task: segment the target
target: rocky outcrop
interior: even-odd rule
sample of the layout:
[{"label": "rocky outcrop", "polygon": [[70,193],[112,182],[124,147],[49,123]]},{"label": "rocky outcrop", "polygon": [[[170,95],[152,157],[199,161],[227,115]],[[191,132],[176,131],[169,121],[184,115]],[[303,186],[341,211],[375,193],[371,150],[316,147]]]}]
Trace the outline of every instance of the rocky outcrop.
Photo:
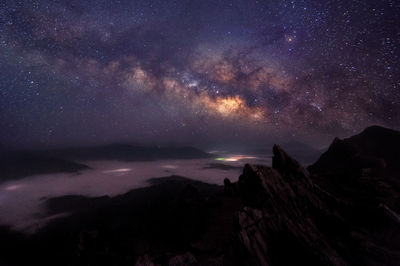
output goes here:
[{"label": "rocky outcrop", "polygon": [[342,140],[336,138],[327,151],[321,156],[319,160],[308,168],[314,180],[315,184],[327,191],[335,198],[348,206],[353,214],[357,213],[357,220],[365,219],[370,220],[369,213],[381,214],[382,209],[378,206],[386,206],[395,213],[400,213],[400,132],[377,126],[373,126],[366,129],[358,135]]},{"label": "rocky outcrop", "polygon": [[135,264],[135,266],[155,266],[157,265],[153,263],[153,262],[148,255],[144,255],[144,256],[138,258]]},{"label": "rocky outcrop", "polygon": [[[194,266],[199,265],[194,255],[189,252],[186,253],[172,256],[168,261],[167,263],[163,263],[162,265],[175,266]],[[139,257],[136,262],[134,266],[158,266],[162,264],[155,263],[148,254]]]},{"label": "rocky outcrop", "polygon": [[[280,147],[275,145],[274,149],[273,168],[262,166],[246,165],[242,174],[239,179],[239,186],[240,194],[246,207],[238,214],[239,242],[246,259],[245,264],[252,265],[273,265],[275,261],[281,260],[289,262],[311,261],[333,265],[344,265],[344,261],[326,239],[313,219],[316,214],[323,214],[330,215],[329,209],[317,196],[317,190],[311,180],[308,171],[283,151]],[[279,257],[284,251],[291,252],[291,256],[284,258]],[[296,252],[283,247],[294,245]],[[278,246],[284,249],[276,251]]]},{"label": "rocky outcrop", "polygon": [[[394,162],[400,147],[388,147],[387,139],[399,137],[391,142],[397,146],[400,135],[389,130],[374,127],[359,135],[343,141],[336,138],[328,150],[317,163],[310,167],[310,172],[275,144],[273,151],[274,155],[272,167],[253,165],[246,165],[237,183],[240,197],[244,207],[236,216],[237,250],[236,254],[240,265],[300,265],[304,264],[331,265],[349,265],[353,264],[378,265],[395,265],[400,259],[400,236],[399,217],[400,196],[394,173]],[[388,154],[383,154],[382,149],[388,149]],[[234,185],[226,182],[230,188]],[[375,141],[377,134],[380,138]]]},{"label": "rocky outcrop", "polygon": [[180,255],[175,256],[170,259],[168,265],[171,266],[189,266],[198,265],[196,258],[190,253],[188,251],[187,253]]},{"label": "rocky outcrop", "polygon": [[400,163],[399,165],[400,151],[400,132],[382,127],[373,126],[366,129],[358,135],[342,140],[337,138],[333,141],[328,150],[319,159],[319,160],[309,167],[309,170],[315,174],[350,176],[356,176],[360,175],[363,169],[370,169],[376,175],[389,175],[399,177]]}]

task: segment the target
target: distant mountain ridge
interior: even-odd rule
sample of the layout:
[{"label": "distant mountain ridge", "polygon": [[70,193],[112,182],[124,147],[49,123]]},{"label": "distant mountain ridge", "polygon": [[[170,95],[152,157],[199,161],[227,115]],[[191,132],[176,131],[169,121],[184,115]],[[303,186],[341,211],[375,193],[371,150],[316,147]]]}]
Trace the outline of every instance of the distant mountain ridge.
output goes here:
[{"label": "distant mountain ridge", "polygon": [[56,173],[70,173],[77,172],[81,170],[90,169],[80,161],[103,160],[134,161],[176,160],[211,158],[216,156],[192,147],[141,147],[122,144],[112,144],[103,146],[74,148],[53,150],[27,151],[0,151],[0,182],[33,175]]},{"label": "distant mountain ridge", "polygon": [[188,159],[211,158],[216,156],[193,147],[163,147],[141,146],[134,146],[126,144],[110,144],[110,145],[91,147],[84,147],[63,149],[47,151],[45,153],[58,157],[77,160],[108,160],[131,161],[148,161],[168,159]]},{"label": "distant mountain ridge", "polygon": [[87,169],[89,169],[89,167],[83,164],[70,161],[65,159],[42,155],[43,154],[32,152],[24,152],[8,151],[0,153],[0,182],[22,178],[28,176],[42,174],[58,173],[67,172],[71,173],[76,172]]}]

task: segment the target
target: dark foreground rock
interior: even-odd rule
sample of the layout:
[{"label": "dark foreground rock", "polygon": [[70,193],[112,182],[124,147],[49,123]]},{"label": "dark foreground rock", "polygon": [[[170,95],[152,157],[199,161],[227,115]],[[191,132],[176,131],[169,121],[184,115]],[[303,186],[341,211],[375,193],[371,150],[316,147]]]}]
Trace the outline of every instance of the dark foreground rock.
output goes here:
[{"label": "dark foreground rock", "polygon": [[[273,163],[274,168],[246,165],[243,173],[239,180],[240,195],[245,206],[239,213],[237,218],[239,233],[238,239],[241,252],[238,259],[242,259],[242,265],[301,265],[305,264],[330,265],[396,265],[400,258],[400,227],[398,221],[398,209],[392,203],[399,200],[399,194],[391,188],[387,190],[388,194],[383,198],[378,194],[369,194],[370,199],[366,201],[360,201],[360,194],[366,193],[363,186],[346,187],[354,197],[342,197],[340,193],[335,190],[325,191],[314,181],[308,171],[284,153],[279,147],[275,145]],[[368,180],[377,184],[385,182],[376,177]],[[386,204],[392,204],[385,211]]]},{"label": "dark foreground rock", "polygon": [[90,198],[71,196],[48,200],[48,205],[52,214],[69,212],[73,215],[54,222],[30,238],[4,229],[0,233],[8,242],[0,247],[5,256],[0,256],[7,265],[225,265],[398,265],[400,260],[400,219],[399,168],[400,132],[372,126],[359,135],[343,140],[336,139],[316,163],[306,169],[276,144],[273,149],[274,154],[272,167],[246,164],[238,181],[233,183],[226,179],[224,188],[178,177],[154,179],[151,187],[132,191],[124,195],[113,198],[106,197]]}]

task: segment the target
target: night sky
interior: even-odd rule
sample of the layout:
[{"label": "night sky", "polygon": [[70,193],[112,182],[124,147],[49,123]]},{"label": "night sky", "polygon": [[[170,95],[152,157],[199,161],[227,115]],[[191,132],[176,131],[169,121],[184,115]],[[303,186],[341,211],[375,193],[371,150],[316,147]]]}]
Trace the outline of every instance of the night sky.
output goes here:
[{"label": "night sky", "polygon": [[320,145],[328,144],[334,136],[349,136],[374,123],[400,130],[400,1],[382,0],[312,0],[308,1],[196,0],[120,0],[54,0],[30,1],[0,0],[0,145],[19,147],[90,145],[118,142],[146,144],[209,145],[236,143],[252,145],[263,143],[297,140]]}]

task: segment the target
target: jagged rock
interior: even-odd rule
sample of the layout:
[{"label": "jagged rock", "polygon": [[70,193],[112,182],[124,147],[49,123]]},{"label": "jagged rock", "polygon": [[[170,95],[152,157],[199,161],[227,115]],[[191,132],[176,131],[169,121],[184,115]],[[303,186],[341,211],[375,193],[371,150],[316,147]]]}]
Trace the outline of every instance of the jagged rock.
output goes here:
[{"label": "jagged rock", "polygon": [[147,254],[143,256],[138,258],[135,264],[135,266],[156,266]]},{"label": "jagged rock", "polygon": [[[400,132],[376,126],[373,126],[366,129],[358,135],[342,140],[336,138],[325,153],[321,156],[319,160],[308,168],[314,178],[316,183],[325,190],[329,190],[333,197],[340,199],[348,205],[352,205],[356,209],[372,209],[379,214],[379,205],[385,205],[392,209],[397,213],[400,212],[400,197],[399,193],[400,189]],[[360,213],[360,220],[363,215]]]},{"label": "jagged rock", "polygon": [[307,170],[298,162],[294,159],[289,156],[280,146],[274,144],[273,149],[273,154],[274,154],[272,162],[272,168],[276,169],[279,173],[287,178],[291,178],[291,177],[295,178],[302,179],[310,185],[312,185],[312,183],[309,177],[309,174]]},{"label": "jagged rock", "polygon": [[269,252],[268,243],[267,226],[264,222],[263,212],[259,210],[246,207],[241,211],[239,212],[237,217],[239,229],[238,236],[239,242],[241,245],[240,255],[241,253],[243,255],[242,260],[246,265],[270,265],[271,258]]},{"label": "jagged rock", "polygon": [[326,240],[312,219],[312,215],[316,212],[325,213],[328,208],[315,196],[313,184],[310,179],[307,171],[296,161],[289,156],[278,146],[274,146],[273,168],[262,166],[246,165],[242,174],[239,178],[239,188],[243,203],[252,208],[246,208],[238,214],[239,236],[239,241],[245,252],[245,258],[253,258],[244,263],[248,265],[272,265],[276,259],[283,259],[278,255],[285,250],[274,252],[277,246],[284,247],[286,241],[292,241],[295,249],[303,251],[284,259],[302,262],[312,261],[332,265],[342,265],[346,263]]},{"label": "jagged rock", "polygon": [[224,181],[224,191],[225,195],[232,196],[237,196],[238,192],[238,190],[237,183],[233,183],[227,178],[225,178]]},{"label": "jagged rock", "polygon": [[314,174],[333,175],[351,177],[356,177],[360,175],[363,168],[369,168],[373,171],[375,175],[392,175],[399,177],[400,166],[399,162],[400,154],[400,132],[376,126],[373,126],[366,129],[358,135],[342,140],[335,138],[327,151],[320,157],[318,161],[307,169]]},{"label": "jagged rock", "polygon": [[333,265],[363,264],[368,265],[395,265],[400,259],[400,238],[399,215],[400,199],[397,166],[394,162],[400,158],[400,133],[377,127],[373,127],[366,130],[361,134],[345,140],[335,139],[331,146],[318,162],[309,168],[310,172],[275,144],[273,150],[274,154],[272,168],[254,165],[245,165],[243,173],[239,178],[238,185],[242,201],[245,206],[237,215],[237,257],[242,265],[300,265],[304,264]]},{"label": "jagged rock", "polygon": [[180,255],[175,256],[170,259],[168,265],[171,266],[184,266],[197,265],[197,261],[196,259],[191,253],[187,252],[187,253]]}]

